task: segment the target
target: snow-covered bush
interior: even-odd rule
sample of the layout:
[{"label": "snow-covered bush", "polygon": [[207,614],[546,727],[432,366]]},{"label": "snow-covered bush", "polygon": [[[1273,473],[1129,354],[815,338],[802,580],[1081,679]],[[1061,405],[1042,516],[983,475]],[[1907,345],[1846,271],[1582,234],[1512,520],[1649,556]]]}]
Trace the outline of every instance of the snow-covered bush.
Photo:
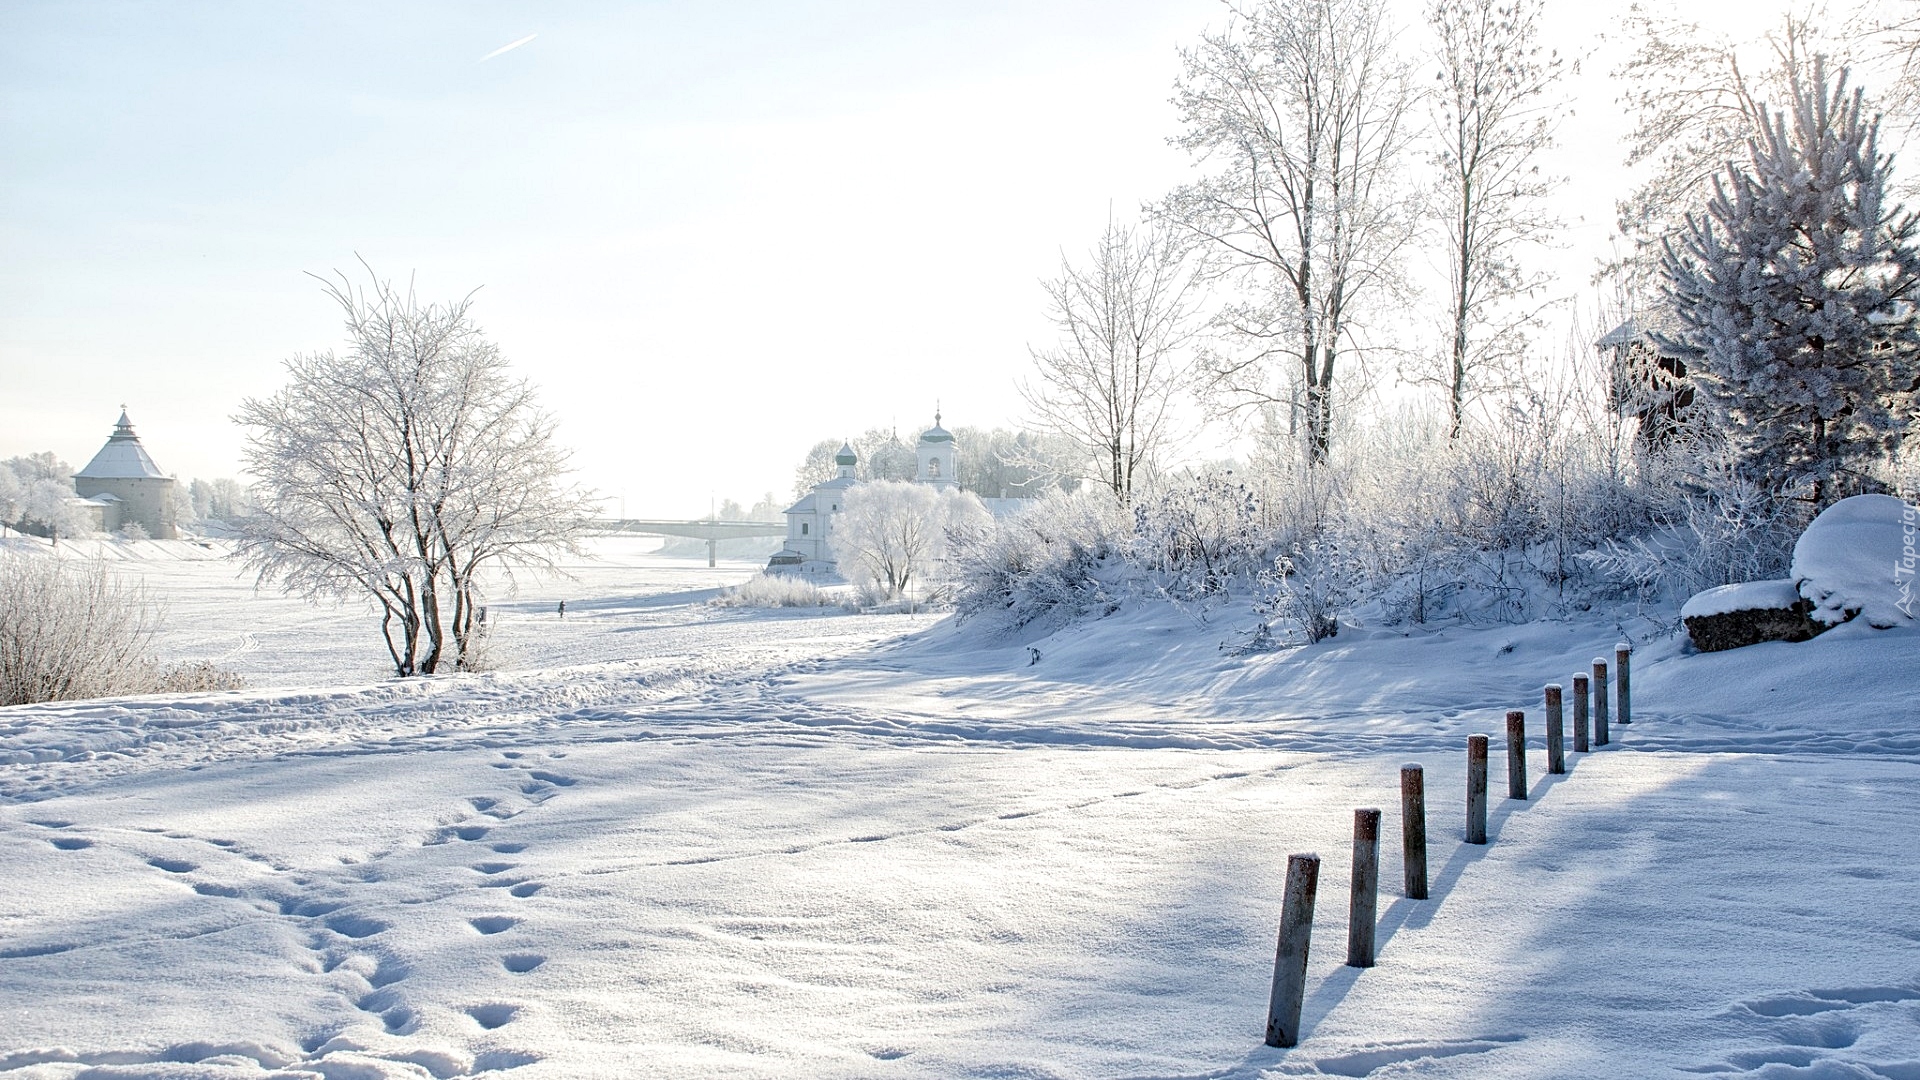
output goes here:
[{"label": "snow-covered bush", "polygon": [[199,661],[176,664],[159,672],[150,691],[169,693],[196,693],[234,691],[247,688],[245,680],[235,672],[221,668],[209,661]]},{"label": "snow-covered bush", "polygon": [[1223,473],[1209,473],[1173,481],[1134,499],[1131,561],[1152,576],[1155,584],[1169,595],[1181,599],[1223,594],[1235,583],[1250,583],[1254,577],[1271,566],[1274,528],[1266,500],[1245,482]]},{"label": "snow-covered bush", "polygon": [[1124,575],[1125,553],[1131,539],[1131,519],[1109,492],[1050,492],[1019,513],[998,522],[994,528],[956,534],[952,563],[955,585],[955,606],[959,619],[983,618],[1006,630],[1034,624],[1057,625],[1091,612],[1109,613],[1115,605],[1115,580]]},{"label": "snow-covered bush", "polygon": [[1662,470],[1651,478],[1651,526],[1635,534],[1607,541],[1581,557],[1605,577],[1648,598],[1689,596],[1716,586],[1784,577],[1793,543],[1807,521],[1804,504],[1778,497],[1760,481],[1745,474],[1734,456],[1715,440],[1703,437],[1680,445],[1675,452],[1680,461],[1662,463]]},{"label": "snow-covered bush", "polygon": [[115,535],[115,539],[122,542],[133,542],[151,539],[149,532],[138,522],[127,522],[120,527]]},{"label": "snow-covered bush", "polygon": [[154,687],[155,674],[146,649],[157,622],[157,607],[138,585],[125,583],[112,575],[104,564],[9,553],[0,555],[0,706],[143,692]]},{"label": "snow-covered bush", "polygon": [[724,590],[712,602],[715,606],[750,608],[782,608],[827,606],[835,602],[813,582],[795,576],[782,574],[769,574],[761,572],[738,586]]},{"label": "snow-covered bush", "polygon": [[162,668],[147,649],[161,616],[160,606],[140,585],[117,578],[101,560],[75,561],[54,556],[0,551],[0,706],[142,693],[223,691],[243,688],[241,676],[207,662],[186,662]]}]

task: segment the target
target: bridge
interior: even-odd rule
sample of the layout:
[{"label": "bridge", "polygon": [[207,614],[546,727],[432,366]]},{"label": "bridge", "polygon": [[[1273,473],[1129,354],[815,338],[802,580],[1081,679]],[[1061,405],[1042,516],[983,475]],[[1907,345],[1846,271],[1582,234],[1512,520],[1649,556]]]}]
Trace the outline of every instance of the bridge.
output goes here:
[{"label": "bridge", "polygon": [[786,537],[789,526],[783,521],[725,520],[710,519],[696,520],[604,519],[593,522],[593,528],[604,533],[688,537],[707,540],[709,567],[716,565],[717,543],[722,540],[743,539],[759,537]]}]

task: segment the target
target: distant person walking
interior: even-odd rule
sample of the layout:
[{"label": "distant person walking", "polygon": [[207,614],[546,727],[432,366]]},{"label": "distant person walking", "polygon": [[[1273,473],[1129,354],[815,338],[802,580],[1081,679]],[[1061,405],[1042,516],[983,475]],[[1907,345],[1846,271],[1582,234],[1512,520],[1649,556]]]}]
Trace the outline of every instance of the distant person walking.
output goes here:
[{"label": "distant person walking", "polygon": [[566,612],[566,602],[563,598],[558,605],[558,617],[564,619]]}]

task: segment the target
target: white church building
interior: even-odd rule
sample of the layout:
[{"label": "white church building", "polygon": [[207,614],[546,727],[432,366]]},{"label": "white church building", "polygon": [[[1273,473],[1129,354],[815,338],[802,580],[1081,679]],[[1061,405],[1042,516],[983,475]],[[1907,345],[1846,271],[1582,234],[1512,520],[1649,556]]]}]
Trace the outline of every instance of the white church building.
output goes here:
[{"label": "white church building", "polygon": [[[844,443],[835,456],[836,476],[819,484],[784,512],[789,526],[783,549],[769,559],[769,570],[805,569],[810,565],[826,570],[834,561],[830,546],[835,519],[843,510],[845,493],[862,482],[854,477],[858,459],[850,443]],[[956,461],[957,444],[952,434],[942,427],[940,415],[936,410],[935,425],[920,435],[916,448],[917,463],[915,481],[941,490],[958,488]]]}]

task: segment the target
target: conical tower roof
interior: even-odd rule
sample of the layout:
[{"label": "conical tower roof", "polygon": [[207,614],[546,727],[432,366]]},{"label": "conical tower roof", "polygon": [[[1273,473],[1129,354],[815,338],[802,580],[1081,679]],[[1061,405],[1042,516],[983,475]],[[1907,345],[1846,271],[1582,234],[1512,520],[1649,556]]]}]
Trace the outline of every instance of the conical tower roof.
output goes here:
[{"label": "conical tower roof", "polygon": [[103,447],[84,468],[75,474],[76,478],[105,479],[134,478],[166,478],[141,445],[124,407],[113,433]]}]

